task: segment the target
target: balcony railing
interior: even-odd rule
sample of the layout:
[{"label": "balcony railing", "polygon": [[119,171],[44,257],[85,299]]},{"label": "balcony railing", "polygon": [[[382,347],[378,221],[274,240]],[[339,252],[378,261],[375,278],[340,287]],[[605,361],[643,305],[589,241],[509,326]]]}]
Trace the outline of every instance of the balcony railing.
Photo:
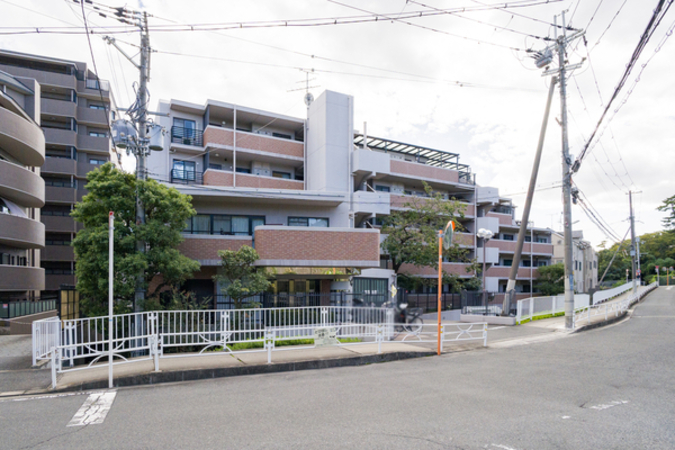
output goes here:
[{"label": "balcony railing", "polygon": [[198,185],[203,185],[203,173],[199,172],[179,169],[174,169],[171,171],[170,182],[177,184]]},{"label": "balcony railing", "polygon": [[171,142],[174,143],[193,146],[203,147],[203,131],[192,128],[180,127],[176,126],[172,126],[171,131]]},{"label": "balcony railing", "polygon": [[86,81],[86,88],[89,89],[94,89],[108,92],[110,89],[109,81],[104,80],[88,79]]}]

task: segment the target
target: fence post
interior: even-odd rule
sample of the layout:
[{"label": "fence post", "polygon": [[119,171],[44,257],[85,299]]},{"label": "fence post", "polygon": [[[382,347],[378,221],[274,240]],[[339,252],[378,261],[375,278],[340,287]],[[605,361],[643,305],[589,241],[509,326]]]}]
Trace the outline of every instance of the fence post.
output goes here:
[{"label": "fence post", "polygon": [[383,336],[384,332],[382,324],[378,324],[377,327],[376,339],[378,343],[378,354],[382,354],[382,346]]},{"label": "fence post", "polygon": [[517,306],[516,321],[517,325],[518,323],[519,325],[522,319],[522,300],[521,300],[517,302]]},{"label": "fence post", "polygon": [[271,328],[266,328],[265,331],[265,348],[267,349],[268,359],[267,363],[271,365],[272,359],[272,351],[274,348],[274,332]]},{"label": "fence post", "polygon": [[52,389],[55,389],[57,381],[56,380],[56,356],[57,348],[52,347],[51,356],[51,373]]},{"label": "fence post", "polygon": [[530,319],[533,319],[534,315],[534,298],[530,297],[529,314]]},{"label": "fence post", "polygon": [[484,346],[485,347],[487,347],[488,327],[488,324],[484,322],[483,327]]},{"label": "fence post", "polygon": [[441,325],[440,330],[440,351],[442,354],[443,350],[443,341],[445,336],[444,329],[444,325]]},{"label": "fence post", "polygon": [[36,354],[37,352],[36,348],[38,337],[38,327],[35,325],[40,325],[34,321],[32,324],[32,365],[33,367],[37,365],[37,358]]},{"label": "fence post", "polygon": [[158,325],[158,313],[152,313],[150,318],[151,338],[152,338],[151,349],[153,355],[154,365],[154,371],[159,373],[159,349],[160,335]]}]

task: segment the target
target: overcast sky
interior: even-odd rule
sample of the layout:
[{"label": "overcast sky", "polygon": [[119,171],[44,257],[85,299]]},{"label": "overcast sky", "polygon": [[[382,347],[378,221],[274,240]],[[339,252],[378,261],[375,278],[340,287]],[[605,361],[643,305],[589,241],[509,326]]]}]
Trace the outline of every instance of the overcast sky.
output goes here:
[{"label": "overcast sky", "polygon": [[[585,60],[568,82],[569,136],[571,154],[578,155],[599,118],[652,15],[658,0],[569,0],[506,10],[475,10],[491,0],[425,0],[418,3],[401,0],[190,0],[129,0],[125,6],[149,11],[151,25],[243,22],[364,16],[373,11],[391,18],[366,23],[307,27],[244,28],[213,32],[152,32],[151,103],[171,98],[200,103],[210,98],[303,118],[306,112],[303,102],[305,70],[312,70],[310,86],[315,97],[327,89],[354,95],[356,129],[368,122],[368,134],[458,153],[462,162],[471,166],[479,184],[498,187],[502,195],[510,195],[522,211],[550,81],[523,49],[542,49],[549,43],[541,37],[554,37],[553,17],[565,10],[572,27],[586,29],[586,45],[581,38],[570,45],[568,59],[573,64]],[[675,24],[675,11],[669,11],[649,42],[631,76],[608,114],[609,126],[601,125],[599,142],[593,145],[573,180],[597,212],[621,238],[628,231],[628,190],[633,188],[637,234],[660,231],[663,214],[655,210],[665,198],[675,194],[675,111],[675,41],[664,39]],[[555,95],[531,217],[537,226],[561,229],[561,188],[561,155],[560,101]],[[40,27],[82,25],[80,5],[66,0],[1,0],[0,28],[23,26]],[[0,36],[1,48],[92,63],[85,35],[29,34]],[[100,78],[109,79],[118,104],[128,106],[133,92],[130,84],[138,78],[137,70],[96,34],[90,37]],[[573,222],[596,247],[607,238],[586,216],[579,206],[573,206]],[[460,7],[474,10],[458,14],[395,20],[399,14]],[[91,26],[118,26],[116,21],[91,12],[86,15]],[[118,40],[139,44],[138,34],[118,35]],[[137,48],[121,44],[133,56]],[[105,0],[105,5],[121,5]]]}]

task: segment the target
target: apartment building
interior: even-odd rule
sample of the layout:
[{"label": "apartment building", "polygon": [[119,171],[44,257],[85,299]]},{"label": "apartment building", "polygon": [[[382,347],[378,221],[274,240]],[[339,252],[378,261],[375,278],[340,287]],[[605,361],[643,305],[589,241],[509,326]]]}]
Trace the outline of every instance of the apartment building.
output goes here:
[{"label": "apartment building", "polygon": [[73,249],[70,244],[79,227],[70,216],[73,205],[85,195],[86,173],[109,161],[118,162],[117,157],[110,143],[108,121],[115,112],[111,112],[112,98],[108,82],[97,78],[87,67],[86,63],[25,54],[0,49],[0,70],[25,80],[31,80],[42,87],[36,118],[44,133],[45,147],[42,152],[46,158],[41,168],[41,175],[44,181],[45,196],[40,218],[44,226],[44,249],[41,253],[41,265],[45,271],[44,294],[54,293],[63,285],[75,285],[74,271],[75,267]]},{"label": "apartment building", "polygon": [[[508,265],[509,233],[517,230],[508,198],[487,199],[478,204],[481,192],[469,167],[460,163],[458,154],[354,132],[353,115],[354,102],[352,96],[326,91],[308,106],[308,119],[295,118],[214,100],[199,105],[176,100],[159,102],[157,122],[166,130],[162,151],[152,153],[148,160],[148,175],[191,195],[197,214],[186,226],[181,252],[201,263],[202,269],[184,286],[203,296],[218,295],[221,287],[213,279],[220,264],[217,251],[252,245],[260,255],[257,265],[270,268],[275,275],[274,289],[277,294],[300,295],[346,291],[355,294],[385,294],[396,278],[379,246],[384,237],[379,230],[382,219],[411,200],[424,201],[423,181],[447,198],[459,200],[464,215],[460,220],[463,230],[455,235],[455,241],[467,250],[467,261],[443,261],[444,270],[461,278],[474,278],[469,261],[477,257],[475,233],[479,227],[491,227],[504,238],[488,244],[490,251],[490,285],[496,292],[506,279],[501,272]],[[534,245],[530,260],[538,264],[549,263],[551,254],[550,233],[536,228],[532,233],[545,248]],[[428,278],[437,277],[435,269],[408,265],[401,268],[401,272]],[[536,270],[524,269],[518,289],[525,289],[530,279],[537,276]]]},{"label": "apartment building", "polygon": [[[490,264],[486,271],[486,289],[491,292],[497,292],[496,299],[503,299],[510,274],[517,243],[520,223],[516,218],[515,208],[511,199],[500,197],[498,189],[489,187],[478,187],[478,210],[477,227],[491,230],[494,236],[485,244],[478,238],[477,262],[483,263],[483,245],[485,245],[485,258],[486,264]],[[529,223],[528,225],[516,279],[516,299],[526,298],[536,293],[533,283],[538,276],[537,267],[551,265],[554,249],[551,237],[551,230],[544,228],[538,228]]]},{"label": "apartment building", "polygon": [[45,203],[45,193],[44,182],[40,176],[40,168],[45,160],[45,143],[44,136],[39,124],[41,104],[40,99],[40,85],[34,79],[19,79],[0,70],[0,301],[7,308],[7,300],[33,298],[45,287],[45,272],[40,266],[40,251],[44,248],[45,240],[44,226],[40,221],[40,209]]},{"label": "apartment building", "polygon": [[[580,293],[587,293],[592,289],[596,288],[598,284],[598,257],[590,242],[583,239],[583,230],[574,230],[572,234],[573,238],[573,250],[572,255],[574,276],[575,292]],[[554,254],[552,259],[552,263],[564,263],[564,233],[551,230],[552,239],[554,246]]]}]

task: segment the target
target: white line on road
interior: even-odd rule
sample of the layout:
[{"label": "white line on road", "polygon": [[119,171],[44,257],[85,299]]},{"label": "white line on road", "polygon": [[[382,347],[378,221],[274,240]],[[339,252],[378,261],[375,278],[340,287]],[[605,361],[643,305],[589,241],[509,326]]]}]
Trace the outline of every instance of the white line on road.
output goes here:
[{"label": "white line on road", "polygon": [[91,393],[89,392],[68,392],[70,393],[53,394],[33,396],[25,396],[16,398],[0,399],[0,403],[9,402],[20,402],[46,399],[68,397],[73,396],[86,395]]},{"label": "white line on road", "polygon": [[493,444],[490,445],[493,447],[494,447],[505,450],[517,450],[517,449],[503,445]]},{"label": "white line on road", "polygon": [[488,328],[488,331],[496,330],[504,328],[506,328],[506,326],[497,326],[499,327]]},{"label": "white line on road", "polygon": [[592,406],[591,405],[590,409],[594,409],[599,411],[611,408],[619,405],[626,404],[629,402],[627,401],[621,400],[623,401],[613,401],[607,404],[603,404]]},{"label": "white line on road", "polygon": [[76,413],[68,424],[68,427],[89,425],[92,424],[99,424],[103,423],[114,401],[116,395],[116,391],[112,391],[102,392],[91,394],[85,401],[81,408]]}]

